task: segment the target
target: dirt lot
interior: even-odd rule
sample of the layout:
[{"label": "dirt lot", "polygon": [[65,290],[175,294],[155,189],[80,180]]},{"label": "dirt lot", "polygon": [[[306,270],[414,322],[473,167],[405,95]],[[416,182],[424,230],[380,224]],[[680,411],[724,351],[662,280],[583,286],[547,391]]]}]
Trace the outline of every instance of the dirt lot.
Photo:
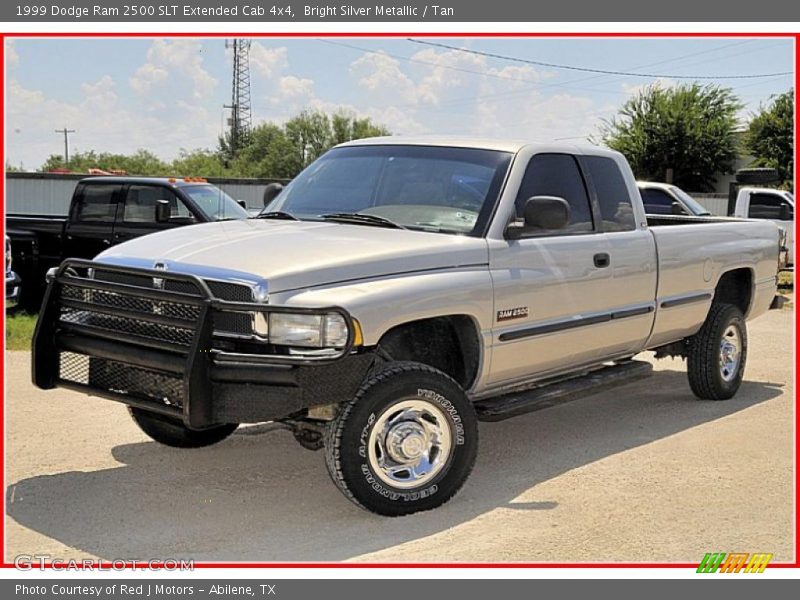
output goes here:
[{"label": "dirt lot", "polygon": [[321,454],[302,450],[287,432],[267,426],[244,428],[217,447],[188,451],[172,450],[151,442],[133,425],[123,406],[65,391],[41,392],[29,383],[29,353],[17,352],[7,354],[7,560],[21,553],[47,553],[55,557],[143,558],[187,558],[232,561],[698,561],[708,551],[773,551],[776,561],[793,559],[793,440],[792,311],[773,311],[749,325],[751,342],[746,381],[737,397],[727,402],[700,402],[691,396],[681,361],[658,361],[653,377],[626,387],[500,423],[480,425],[481,447],[474,474],[459,495],[442,509],[409,517],[385,520],[352,506],[329,482]]}]

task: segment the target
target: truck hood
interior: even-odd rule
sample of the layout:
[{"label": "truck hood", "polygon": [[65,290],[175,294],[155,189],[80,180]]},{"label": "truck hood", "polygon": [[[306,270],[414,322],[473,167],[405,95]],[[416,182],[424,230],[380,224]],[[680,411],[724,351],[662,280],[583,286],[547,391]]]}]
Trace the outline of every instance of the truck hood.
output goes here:
[{"label": "truck hood", "polygon": [[488,249],[484,239],[463,236],[326,222],[261,220],[253,219],[202,224],[171,229],[125,242],[101,253],[96,259],[102,262],[146,268],[153,268],[156,263],[162,263],[171,271],[197,274],[206,277],[211,273],[218,273],[217,280],[229,272],[231,278],[256,279],[265,284],[270,293],[403,273],[488,264]]}]

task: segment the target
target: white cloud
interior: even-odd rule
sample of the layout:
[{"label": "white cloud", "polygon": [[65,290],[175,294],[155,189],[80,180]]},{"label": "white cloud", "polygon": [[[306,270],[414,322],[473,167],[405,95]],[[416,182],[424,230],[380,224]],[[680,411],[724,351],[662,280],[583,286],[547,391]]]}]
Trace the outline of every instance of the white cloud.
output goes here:
[{"label": "white cloud", "polygon": [[562,137],[585,136],[594,133],[600,119],[607,114],[607,107],[598,108],[592,99],[550,87],[557,74],[527,65],[490,66],[487,57],[460,52],[425,49],[413,55],[408,63],[403,63],[381,52],[366,53],[351,64],[351,73],[365,94],[358,110],[399,134],[431,133],[523,138],[546,141]]},{"label": "white cloud", "polygon": [[299,78],[292,75],[288,75],[280,78],[278,88],[280,96],[284,98],[309,98],[313,95],[314,89],[314,84],[313,80],[306,78]]},{"label": "white cloud", "polygon": [[163,39],[155,39],[146,54],[147,62],[139,67],[129,82],[134,91],[142,95],[150,93],[158,83],[162,83],[168,78],[180,79],[187,78],[192,84],[193,95],[199,99],[209,94],[219,82],[203,67],[202,46],[200,40],[184,39],[167,40]]},{"label": "white cloud", "polygon": [[254,74],[262,77],[271,78],[283,71],[288,66],[287,55],[287,48],[283,47],[275,48],[268,48],[257,42],[251,44],[249,59],[249,64]]},{"label": "white cloud", "polygon": [[114,109],[118,100],[118,96],[114,90],[115,85],[113,80],[109,75],[105,75],[101,79],[94,83],[87,83],[81,84],[80,88],[85,97],[83,104],[86,107],[93,110],[106,111]]},{"label": "white cloud", "polygon": [[353,62],[350,67],[351,73],[358,77],[358,85],[376,97],[393,99],[408,103],[417,103],[421,98],[416,85],[401,69],[399,61],[382,52],[371,52],[365,54]]},{"label": "white cloud", "polygon": [[154,87],[168,79],[169,74],[166,69],[157,66],[151,63],[145,63],[138,68],[132,77],[129,78],[129,83],[136,93],[140,95],[147,95]]},{"label": "white cloud", "polygon": [[[427,133],[510,137],[545,141],[557,138],[585,136],[594,133],[601,118],[610,116],[615,108],[569,89],[552,87],[556,74],[527,65],[494,65],[485,57],[456,52],[426,49],[413,55],[413,61],[403,62],[382,52],[368,52],[351,62],[349,71],[341,74],[335,87],[326,87],[323,94],[315,81],[293,63],[287,49],[254,42],[251,48],[253,115],[255,124],[263,120],[283,122],[305,109],[318,109],[330,113],[343,108],[360,117],[368,117],[399,135]],[[196,40],[154,40],[146,51],[145,61],[127,73],[100,76],[91,81],[78,82],[70,94],[61,94],[51,88],[31,89],[22,86],[10,73],[8,89],[9,158],[17,164],[21,159],[27,167],[38,167],[48,155],[62,151],[53,130],[65,126],[78,131],[71,138],[72,148],[123,153],[144,147],[169,160],[182,148],[213,147],[221,130],[222,103],[228,99],[211,93],[218,82],[206,69],[201,43]],[[218,76],[229,77],[229,60]],[[20,57],[8,52],[9,60],[19,61]]]}]

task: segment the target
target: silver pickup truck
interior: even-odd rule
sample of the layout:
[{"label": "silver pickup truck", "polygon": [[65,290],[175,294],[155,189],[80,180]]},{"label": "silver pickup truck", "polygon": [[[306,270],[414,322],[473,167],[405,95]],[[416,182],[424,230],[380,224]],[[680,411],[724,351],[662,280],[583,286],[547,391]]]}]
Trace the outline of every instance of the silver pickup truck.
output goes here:
[{"label": "silver pickup truck", "polygon": [[242,423],[273,421],[287,425],[304,447],[324,450],[330,477],[351,501],[378,514],[394,516],[435,508],[450,499],[466,480],[476,459],[479,419],[497,420],[648,375],[651,363],[631,359],[645,350],[687,358],[689,387],[699,399],[724,400],[735,394],[742,380],[747,352],[746,321],[769,310],[776,293],[780,235],[774,222],[664,215],[646,217],[632,172],[622,155],[601,148],[482,140],[386,138],[346,143],[328,152],[299,175],[254,219],[182,227],[122,243],[90,261],[67,260],[52,274],[33,341],[33,379],[38,387],[71,389],[125,403],[139,427],[157,442],[188,449],[221,442]]}]

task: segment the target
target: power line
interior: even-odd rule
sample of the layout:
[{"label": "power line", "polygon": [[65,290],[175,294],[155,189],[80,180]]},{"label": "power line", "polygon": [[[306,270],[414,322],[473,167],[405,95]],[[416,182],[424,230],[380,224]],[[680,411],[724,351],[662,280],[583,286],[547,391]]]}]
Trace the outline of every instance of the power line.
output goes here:
[{"label": "power line", "polygon": [[699,80],[734,79],[751,79],[782,76],[792,74],[792,71],[755,74],[725,75],[684,75],[649,73],[642,73],[627,71],[600,69],[525,59],[506,55],[481,51],[435,42],[411,38],[407,38],[408,41],[417,44],[441,48],[484,57],[544,67],[606,75],[614,75],[632,77]]},{"label": "power line", "polygon": [[[601,89],[589,87],[581,87],[573,84],[594,80],[608,78],[609,74],[597,74],[561,82],[549,82],[494,73],[484,70],[477,70],[453,66],[392,53],[382,50],[376,50],[344,42],[325,39],[316,39],[320,42],[372,54],[382,55],[411,63],[498,79],[534,84],[534,87],[529,87],[507,91],[446,100],[436,106],[464,104],[470,103],[484,99],[514,96],[546,88],[560,88],[585,92],[621,95],[625,91]],[[633,67],[633,69],[640,69],[694,57],[700,55],[711,53],[733,47],[752,43],[755,40],[744,40],[718,46],[661,60],[656,62]],[[397,108],[408,107],[413,107],[426,112],[442,112],[448,109],[421,107],[416,103],[394,104]],[[726,54],[725,59],[742,53]],[[692,64],[700,64],[710,59],[706,59]],[[754,51],[762,50],[766,48],[759,48]],[[616,80],[622,80],[618,76]]]}]

